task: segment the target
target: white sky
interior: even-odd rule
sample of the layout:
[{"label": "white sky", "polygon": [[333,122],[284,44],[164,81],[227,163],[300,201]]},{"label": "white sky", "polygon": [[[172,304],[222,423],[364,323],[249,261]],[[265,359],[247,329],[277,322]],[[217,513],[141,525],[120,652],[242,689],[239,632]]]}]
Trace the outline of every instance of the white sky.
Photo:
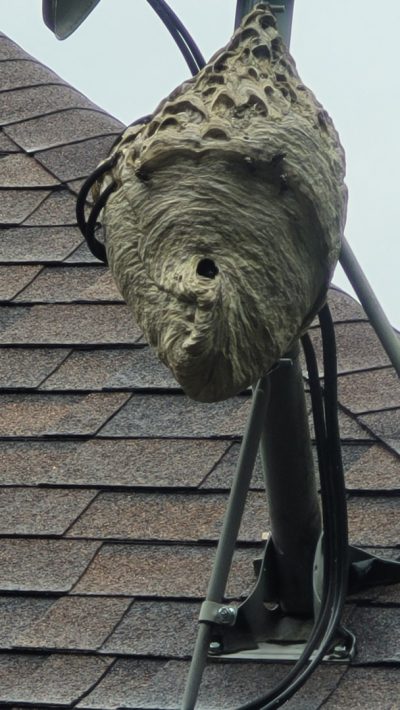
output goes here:
[{"label": "white sky", "polygon": [[[399,237],[400,225],[400,96],[398,34],[400,23],[400,0],[386,0],[384,5],[372,0],[296,0],[291,49],[301,77],[332,116],[347,154],[347,180],[350,196],[346,235],[393,325],[400,326],[400,241]],[[161,99],[188,76],[188,71],[173,41],[145,0],[102,0],[80,29],[66,41],[59,42],[42,23],[41,0],[0,0],[1,30],[39,60],[50,67],[100,106],[126,123],[152,111]],[[194,36],[206,58],[228,41],[232,31],[237,0],[168,0]],[[339,267],[335,274],[334,283],[351,291]]]}]

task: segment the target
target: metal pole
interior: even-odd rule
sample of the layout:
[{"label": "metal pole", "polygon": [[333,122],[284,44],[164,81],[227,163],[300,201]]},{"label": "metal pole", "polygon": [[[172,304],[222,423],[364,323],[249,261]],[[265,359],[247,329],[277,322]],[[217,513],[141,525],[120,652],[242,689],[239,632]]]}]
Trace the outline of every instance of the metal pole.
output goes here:
[{"label": "metal pole", "polygon": [[[302,376],[296,355],[290,369],[282,368],[260,380],[253,394],[252,407],[242,444],[236,473],[230,495],[206,597],[207,602],[222,603],[257,451],[260,447],[265,470],[266,481],[271,491],[269,498],[272,527],[272,536],[279,559],[284,564],[279,564],[281,592],[281,603],[283,607],[296,607],[296,612],[312,613],[312,561],[321,525],[315,481]],[[207,657],[211,635],[211,627],[209,623],[201,621],[199,628],[182,704],[182,710],[194,710]],[[258,0],[238,0],[235,24],[239,24],[243,16],[256,4]],[[269,389],[272,384],[273,392],[272,414],[267,414],[269,405]],[[288,4],[293,8],[293,0],[288,0]],[[285,9],[285,1],[279,5]],[[286,431],[286,436],[282,438],[282,431]],[[290,35],[285,38],[289,42]]]},{"label": "metal pole", "polygon": [[[206,601],[221,603],[223,598],[239,531],[247,494],[264,424],[269,397],[269,377],[264,377],[258,383],[253,394],[252,406],[243,439],[236,471],[229,498],[226,512],[208,587]],[[205,622],[200,622],[195,646],[187,681],[181,710],[194,710],[202,677],[207,658],[211,633],[211,626]]]},{"label": "metal pole", "polygon": [[[278,584],[280,590],[279,601],[283,610],[290,613],[311,615],[313,610],[312,574],[315,549],[321,530],[321,520],[312,453],[302,374],[299,364],[297,344],[292,367],[281,367],[270,375],[271,385],[270,403],[266,417],[260,450],[265,479],[271,523],[271,536],[277,555]],[[279,30],[289,47],[294,0],[282,0],[271,3],[271,8],[275,11]],[[238,0],[236,19],[236,25],[257,4],[257,0]]]},{"label": "metal pole", "polygon": [[340,262],[360,301],[379,339],[399,377],[400,377],[400,341],[390,323],[372,289],[347,240],[343,237],[342,249],[340,258]]},{"label": "metal pole", "polygon": [[260,453],[264,472],[271,524],[271,535],[276,555],[280,607],[287,613],[313,615],[313,593],[312,586],[314,555],[321,530],[321,517],[315,476],[302,374],[299,362],[297,345],[291,364],[280,367],[270,374],[271,394],[262,437]]},{"label": "metal pole", "polygon": [[[276,17],[278,31],[284,40],[286,45],[289,47],[290,41],[294,4],[294,0],[270,0],[269,4]],[[238,0],[235,21],[235,29],[239,25],[243,17],[250,12],[253,8],[261,0]]]}]

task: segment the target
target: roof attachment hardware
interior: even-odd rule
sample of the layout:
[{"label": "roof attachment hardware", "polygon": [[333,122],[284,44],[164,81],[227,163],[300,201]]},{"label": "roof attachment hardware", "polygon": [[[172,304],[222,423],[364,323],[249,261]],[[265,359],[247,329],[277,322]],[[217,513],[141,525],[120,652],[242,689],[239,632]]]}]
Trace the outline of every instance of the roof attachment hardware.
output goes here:
[{"label": "roof attachment hardware", "polygon": [[[238,605],[220,605],[213,602],[204,602],[200,610],[199,622],[211,624],[211,639],[208,650],[209,656],[233,660],[296,661],[304,650],[321,607],[321,589],[318,589],[323,571],[323,557],[320,543],[317,547],[314,575],[314,616],[286,614],[278,603],[279,595],[277,556],[271,537],[265,548],[262,558],[253,562],[258,574],[257,580],[252,591],[245,601]],[[324,661],[348,662],[355,654],[355,638],[348,630],[339,626],[323,658]]]},{"label": "roof attachment hardware", "polygon": [[219,625],[228,626],[232,626],[235,624],[237,616],[237,607],[230,605],[223,605],[210,601],[204,601],[201,607],[199,618],[199,622],[206,622]]}]

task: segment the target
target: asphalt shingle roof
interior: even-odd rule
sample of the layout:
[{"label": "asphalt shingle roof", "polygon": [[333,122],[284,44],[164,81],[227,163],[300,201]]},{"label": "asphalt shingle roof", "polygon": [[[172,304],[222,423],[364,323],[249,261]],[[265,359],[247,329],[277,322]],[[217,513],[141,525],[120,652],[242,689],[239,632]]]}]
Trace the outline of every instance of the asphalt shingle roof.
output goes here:
[{"label": "asphalt shingle roof", "polygon": [[[1,86],[0,99],[0,405],[0,703],[2,707],[115,709],[178,708],[192,648],[199,605],[205,591],[249,405],[249,392],[218,405],[198,405],[187,399],[147,346],[105,269],[88,251],[77,228],[74,211],[75,197],[83,178],[98,165],[123,126],[5,37],[0,35]],[[341,291],[331,289],[330,300],[338,340],[340,417],[348,494],[351,542],[393,557],[399,544],[400,440],[400,385],[360,305]],[[293,710],[356,708],[379,710],[399,709],[398,682],[400,659],[400,588],[387,586],[354,595],[349,606],[350,626],[358,635],[358,653],[351,665],[324,665],[305,686],[285,707]],[[205,674],[199,707],[205,710],[235,708],[277,682],[286,670],[282,665],[210,664]],[[262,548],[261,535],[269,528],[259,463],[255,472],[227,594],[243,596],[252,584],[252,561]],[[311,334],[319,353],[319,329],[314,325]]]}]

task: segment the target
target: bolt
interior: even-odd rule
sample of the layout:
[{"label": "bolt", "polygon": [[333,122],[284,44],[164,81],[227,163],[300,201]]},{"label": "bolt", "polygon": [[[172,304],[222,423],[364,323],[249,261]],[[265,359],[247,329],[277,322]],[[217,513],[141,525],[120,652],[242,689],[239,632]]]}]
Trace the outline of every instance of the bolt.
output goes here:
[{"label": "bolt", "polygon": [[337,644],[333,649],[333,655],[338,658],[343,658],[347,656],[348,655],[348,651],[347,647],[343,644]]},{"label": "bolt", "polygon": [[209,650],[210,654],[215,654],[219,653],[222,649],[222,647],[221,642],[217,641],[212,641],[209,645]]},{"label": "bolt", "polygon": [[227,625],[231,625],[235,622],[236,616],[236,609],[233,607],[220,607],[217,612],[215,619],[216,623]]}]

